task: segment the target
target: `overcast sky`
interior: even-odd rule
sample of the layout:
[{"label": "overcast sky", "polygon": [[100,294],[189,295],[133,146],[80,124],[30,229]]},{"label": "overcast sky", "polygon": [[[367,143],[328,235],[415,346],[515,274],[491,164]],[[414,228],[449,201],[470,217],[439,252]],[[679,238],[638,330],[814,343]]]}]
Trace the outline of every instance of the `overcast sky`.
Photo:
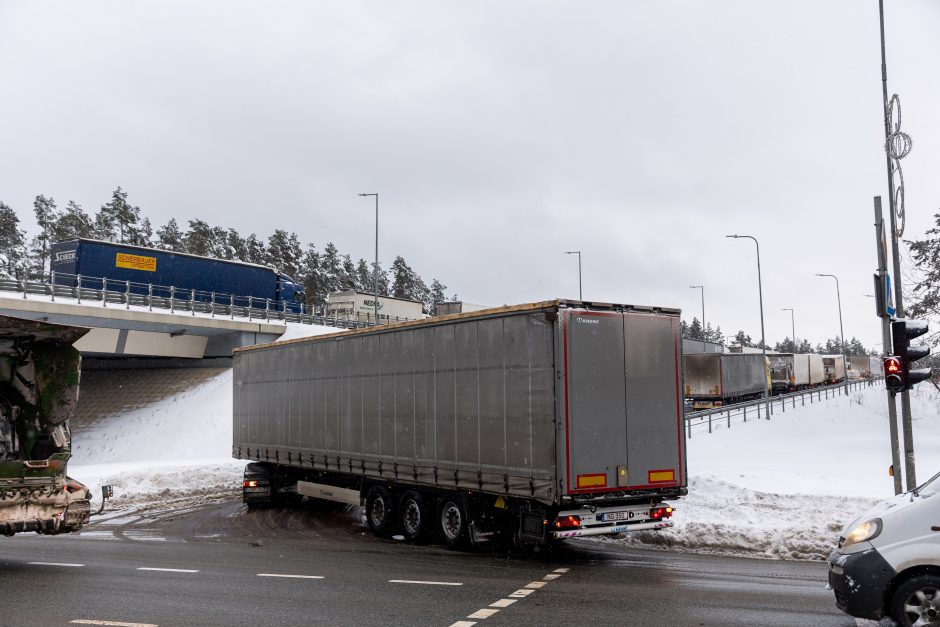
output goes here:
[{"label": "overcast sky", "polygon": [[[877,0],[606,2],[231,2],[0,2],[0,198],[26,219],[36,194],[52,195],[62,208],[70,198],[94,213],[120,184],[156,225],[195,218],[265,236],[281,227],[322,248],[329,240],[356,258],[374,255],[373,200],[356,197],[358,192],[380,192],[380,258],[386,268],[398,253],[429,282],[436,276],[463,300],[493,305],[578,296],[577,260],[563,251],[582,250],[584,299],[681,307],[687,320],[702,313],[697,284],[705,284],[706,318],[730,335],[740,329],[760,338],[755,247],[751,241],[725,239],[732,232],[760,239],[766,335],[771,344],[791,334],[788,307],[796,308],[796,335],[818,342],[839,332],[834,281],[813,276],[817,271],[839,275],[846,337],[858,336],[869,347],[881,340],[870,297],[875,260],[872,197],[887,194],[883,140]],[[915,144],[904,164],[908,220],[905,238],[920,238],[940,205],[940,80],[940,1],[886,0],[889,89],[903,98],[903,127]]]}]

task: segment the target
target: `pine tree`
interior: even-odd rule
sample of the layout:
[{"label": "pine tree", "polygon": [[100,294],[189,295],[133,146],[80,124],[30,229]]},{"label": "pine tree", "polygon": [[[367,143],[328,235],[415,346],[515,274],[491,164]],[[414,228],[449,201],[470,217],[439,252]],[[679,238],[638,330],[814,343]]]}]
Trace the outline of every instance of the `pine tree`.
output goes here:
[{"label": "pine tree", "polygon": [[31,240],[31,250],[32,262],[30,270],[30,279],[44,280],[49,266],[48,262],[50,258],[50,247],[53,242],[57,223],[59,217],[54,199],[39,195],[35,198],[33,206],[36,222],[39,228],[39,233]]},{"label": "pine tree", "polygon": [[415,290],[415,273],[401,256],[396,256],[391,268],[392,277],[391,296],[398,298],[411,299]]},{"label": "pine tree", "polygon": [[79,204],[74,201],[69,201],[64,212],[60,216],[56,224],[54,241],[64,241],[82,238],[89,238],[94,237],[94,225],[91,218],[82,208]]},{"label": "pine tree", "polygon": [[747,347],[755,347],[752,338],[748,335],[745,334],[743,330],[739,330],[739,332],[735,335],[733,343],[736,345]]},{"label": "pine tree", "polygon": [[185,234],[180,230],[175,218],[171,218],[166,225],[157,230],[157,240],[156,247],[165,250],[179,252],[186,252]]},{"label": "pine tree", "polygon": [[701,324],[697,317],[693,317],[692,321],[689,327],[689,339],[696,340],[703,340],[703,332]]},{"label": "pine tree", "polygon": [[185,252],[195,255],[204,256],[211,256],[214,236],[211,227],[204,221],[196,219],[188,220],[189,228],[184,237]]},{"label": "pine tree", "polygon": [[326,245],[323,253],[320,257],[320,265],[321,279],[323,282],[323,288],[327,294],[340,291],[342,284],[343,266],[338,250],[334,244],[331,242]]},{"label": "pine tree", "polygon": [[226,242],[225,259],[249,262],[249,255],[248,246],[245,239],[241,237],[239,233],[234,228],[228,228],[226,235]]},{"label": "pine tree", "polygon": [[446,302],[445,290],[448,288],[435,278],[432,282],[429,292],[430,303],[429,301],[428,313],[431,315],[437,315],[437,306],[442,303]]},{"label": "pine tree", "polygon": [[326,303],[326,298],[327,292],[323,287],[323,281],[321,275],[321,263],[320,256],[313,243],[308,243],[306,251],[304,253],[302,261],[302,268],[299,280],[303,283],[305,290],[307,306],[311,311],[322,310]]},{"label": "pine tree", "polygon": [[356,267],[356,290],[363,292],[371,292],[370,285],[372,285],[373,280],[371,272],[367,263],[364,259],[360,258]]},{"label": "pine tree", "polygon": [[342,271],[340,289],[347,291],[356,289],[357,278],[356,267],[348,253],[343,256],[342,267]]},{"label": "pine tree", "polygon": [[681,320],[680,325],[680,336],[685,339],[689,339],[689,324],[685,320]]},{"label": "pine tree", "polygon": [[[913,261],[922,275],[921,280],[915,283],[913,290],[914,298],[909,301],[907,314],[912,317],[935,315],[940,313],[940,211],[934,214],[935,226],[926,232],[927,237],[923,240],[907,242],[909,246]],[[937,336],[933,336],[932,345],[936,344]]]},{"label": "pine tree", "polygon": [[798,353],[804,353],[806,354],[815,352],[811,344],[808,340],[805,339],[800,342]]},{"label": "pine tree", "polygon": [[141,239],[141,234],[139,229],[140,215],[140,208],[129,204],[127,200],[128,194],[119,187],[112,193],[112,200],[101,207],[100,214],[106,216],[108,223],[117,229],[118,241],[122,243],[132,243]]},{"label": "pine tree", "polygon": [[255,233],[251,233],[245,242],[247,254],[245,261],[260,265],[266,264],[267,252],[263,241],[259,240]]},{"label": "pine tree", "polygon": [[4,203],[0,201],[0,273],[7,277],[18,279],[26,259],[26,245],[25,232],[19,228],[19,220],[14,210]]},{"label": "pine tree", "polygon": [[285,230],[278,229],[269,237],[267,247],[267,263],[272,266],[278,271],[293,277],[300,276],[304,254],[296,233],[288,234]]}]

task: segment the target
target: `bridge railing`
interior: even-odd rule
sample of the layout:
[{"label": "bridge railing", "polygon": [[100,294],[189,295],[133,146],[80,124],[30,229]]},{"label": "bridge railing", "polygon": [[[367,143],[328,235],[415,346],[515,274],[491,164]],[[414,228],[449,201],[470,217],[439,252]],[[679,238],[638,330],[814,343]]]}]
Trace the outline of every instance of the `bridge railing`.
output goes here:
[{"label": "bridge railing", "polygon": [[133,307],[168,310],[172,313],[208,314],[212,317],[246,318],[252,320],[295,322],[343,328],[358,328],[405,321],[410,319],[396,316],[379,316],[377,320],[370,314],[361,314],[355,317],[338,317],[291,311],[286,302],[279,303],[271,299],[217,292],[212,292],[105,278],[52,272],[48,281],[29,281],[0,277],[0,291],[21,293],[23,298],[38,297],[54,302],[59,298],[73,299],[80,304],[84,301],[100,302],[102,307]]},{"label": "bridge railing", "polygon": [[863,379],[822,386],[786,394],[697,411],[686,411],[684,419],[688,439],[692,437],[693,429],[710,433],[719,426],[731,427],[733,423],[743,423],[771,417],[778,413],[786,413],[788,405],[791,411],[795,410],[798,402],[801,407],[809,403],[819,402],[871,386],[883,384],[881,379]]}]

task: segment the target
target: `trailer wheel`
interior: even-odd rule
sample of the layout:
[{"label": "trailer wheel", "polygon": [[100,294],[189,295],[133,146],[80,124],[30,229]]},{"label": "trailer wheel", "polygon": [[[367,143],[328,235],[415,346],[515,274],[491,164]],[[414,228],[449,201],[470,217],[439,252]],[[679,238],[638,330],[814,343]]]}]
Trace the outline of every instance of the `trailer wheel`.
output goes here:
[{"label": "trailer wheel", "polygon": [[468,524],[467,510],[460,498],[449,496],[443,499],[440,506],[438,519],[440,531],[445,545],[453,548],[461,546],[466,543]]},{"label": "trailer wheel", "polygon": [[372,486],[367,493],[366,502],[366,517],[369,528],[376,535],[382,537],[390,536],[393,531],[395,516],[393,502],[388,490],[381,486]]},{"label": "trailer wheel", "polygon": [[414,543],[420,541],[426,534],[428,526],[428,511],[423,498],[419,492],[413,491],[408,491],[402,497],[399,503],[399,512],[402,534],[408,542]]}]

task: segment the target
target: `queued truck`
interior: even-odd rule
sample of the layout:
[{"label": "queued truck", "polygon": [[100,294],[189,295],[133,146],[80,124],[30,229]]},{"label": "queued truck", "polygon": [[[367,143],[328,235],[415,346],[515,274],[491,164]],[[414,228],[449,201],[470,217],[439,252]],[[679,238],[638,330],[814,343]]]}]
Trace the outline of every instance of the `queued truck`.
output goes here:
[{"label": "queued truck", "polygon": [[[91,514],[89,489],[67,475],[67,464],[71,454],[69,422],[77,401],[80,370],[80,354],[72,344],[86,333],[87,329],[0,316],[0,534],[9,536],[22,532],[36,532],[49,535],[77,531],[88,521]],[[110,496],[110,487],[105,485],[104,496]]]},{"label": "queued truck", "polygon": [[846,364],[845,357],[841,355],[823,355],[822,359],[824,370],[825,383],[828,385],[842,382],[846,380]]},{"label": "queued truck", "polygon": [[770,356],[769,360],[773,394],[778,394],[802,390],[824,384],[826,379],[823,356],[816,354],[802,354],[781,353]]},{"label": "queued truck", "polygon": [[763,397],[768,392],[768,373],[767,360],[762,353],[705,353],[684,355],[684,395],[694,409],[706,409]]},{"label": "queued truck", "polygon": [[299,313],[304,313],[305,288],[287,275],[265,266],[237,261],[216,259],[184,253],[96,240],[80,238],[51,244],[51,282],[56,285],[92,290],[108,290],[145,296],[149,298],[190,300],[237,307]]},{"label": "queued truck", "polygon": [[880,358],[868,355],[851,355],[847,357],[848,363],[848,370],[846,374],[849,380],[867,380],[879,376],[882,366],[882,362]]},{"label": "queued truck", "polygon": [[450,547],[502,538],[521,545],[542,545],[566,538],[671,528],[673,507],[666,501],[687,494],[686,444],[683,416],[679,310],[556,300],[498,308],[242,348],[234,352],[233,458],[248,460],[243,479],[243,499],[249,508],[276,505],[301,496],[363,506],[368,527],[380,537],[399,533],[412,543],[435,535]]}]

